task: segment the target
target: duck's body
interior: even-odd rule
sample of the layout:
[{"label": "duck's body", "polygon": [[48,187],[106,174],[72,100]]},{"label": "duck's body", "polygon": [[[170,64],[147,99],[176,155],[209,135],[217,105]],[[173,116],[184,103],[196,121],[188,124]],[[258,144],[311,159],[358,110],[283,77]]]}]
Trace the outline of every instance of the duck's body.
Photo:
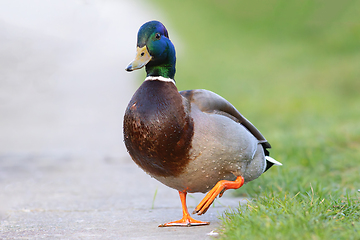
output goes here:
[{"label": "duck's body", "polygon": [[207,192],[211,190],[193,212],[200,214],[205,213],[217,195],[221,196],[224,191],[228,189],[241,187],[245,183],[255,179],[274,164],[280,164],[268,156],[267,148],[271,146],[260,132],[226,100],[215,93],[205,90],[192,90],[179,92],[173,79],[175,72],[175,50],[168,36],[167,29],[159,22],[153,21],[144,24],[140,29],[138,36],[138,51],[137,58],[126,69],[130,71],[146,66],[148,76],[133,96],[126,110],[124,120],[124,138],[125,144],[133,160],[147,173],[164,184],[179,191],[183,209],[183,219],[162,225],[163,226],[184,226],[210,224],[192,219],[187,211],[186,202],[186,192]]},{"label": "duck's body", "polygon": [[150,175],[169,187],[182,191],[193,192],[208,192],[219,180],[227,180],[234,181],[237,176],[242,176],[246,183],[260,176],[265,171],[266,163],[263,147],[264,140],[260,141],[243,125],[239,123],[240,119],[219,109],[214,109],[219,103],[234,109],[229,102],[212,92],[204,90],[198,90],[184,91],[179,93],[173,81],[166,81],[153,77],[142,84],[132,98],[125,113],[124,124],[125,143],[130,154],[135,162]]}]

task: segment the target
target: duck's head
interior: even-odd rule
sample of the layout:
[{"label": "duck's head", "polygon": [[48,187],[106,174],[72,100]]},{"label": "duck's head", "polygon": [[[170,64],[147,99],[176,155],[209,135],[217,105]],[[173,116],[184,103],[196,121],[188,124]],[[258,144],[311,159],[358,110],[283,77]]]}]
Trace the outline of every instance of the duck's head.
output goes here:
[{"label": "duck's head", "polygon": [[140,69],[146,65],[147,76],[160,76],[173,79],[175,72],[175,65],[176,59],[174,46],[169,38],[168,31],[162,23],[158,21],[151,21],[146,23],[141,26],[138,33],[137,44],[137,50],[135,59],[127,66],[126,71],[131,71]]}]

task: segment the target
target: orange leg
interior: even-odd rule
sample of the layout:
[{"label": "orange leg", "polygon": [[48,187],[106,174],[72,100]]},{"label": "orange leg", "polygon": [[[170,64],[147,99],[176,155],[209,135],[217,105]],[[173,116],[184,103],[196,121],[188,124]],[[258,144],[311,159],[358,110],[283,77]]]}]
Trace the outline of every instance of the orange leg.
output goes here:
[{"label": "orange leg", "polygon": [[240,176],[238,177],[237,177],[235,181],[231,181],[223,180],[219,181],[208,193],[198,205],[195,209],[193,213],[193,214],[197,213],[199,215],[206,213],[206,212],[217,196],[221,197],[226,190],[231,189],[237,189],[241,187],[244,183],[244,178]]},{"label": "orange leg", "polygon": [[187,192],[183,192],[179,191],[179,193],[182,205],[183,214],[183,218],[177,221],[175,221],[159,225],[159,227],[179,226],[185,226],[185,227],[202,225],[206,225],[210,224],[209,222],[205,222],[196,220],[190,217],[190,215],[187,208],[186,202],[186,198]]}]

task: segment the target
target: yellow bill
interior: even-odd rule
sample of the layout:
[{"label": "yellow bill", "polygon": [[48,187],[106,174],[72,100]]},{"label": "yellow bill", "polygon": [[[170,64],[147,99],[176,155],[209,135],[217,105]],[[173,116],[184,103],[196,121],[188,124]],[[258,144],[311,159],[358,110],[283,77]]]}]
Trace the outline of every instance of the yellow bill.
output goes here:
[{"label": "yellow bill", "polygon": [[126,71],[131,71],[135,70],[140,69],[148,63],[151,59],[152,58],[148,51],[146,46],[145,46],[141,48],[137,46],[137,50],[135,59],[127,66]]}]

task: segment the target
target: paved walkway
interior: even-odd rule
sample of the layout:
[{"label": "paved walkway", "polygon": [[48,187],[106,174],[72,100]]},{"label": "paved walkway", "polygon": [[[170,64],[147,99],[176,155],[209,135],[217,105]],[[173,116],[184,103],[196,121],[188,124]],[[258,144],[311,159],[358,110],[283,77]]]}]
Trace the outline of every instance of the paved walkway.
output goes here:
[{"label": "paved walkway", "polygon": [[[152,179],[127,158],[121,159],[87,159],[51,158],[36,156],[27,158],[1,157],[1,212],[0,239],[7,239],[120,239],[184,239],[183,237],[190,239],[211,239],[206,235],[217,227],[219,222],[218,217],[228,206],[237,207],[239,199],[227,197],[226,196],[215,202],[215,207],[211,207],[206,214],[196,218],[201,220],[212,221],[209,226],[185,228],[157,228],[158,224],[163,223],[181,218],[181,206],[177,191],[169,188]],[[204,194],[188,194],[188,206],[191,211],[202,198]]]},{"label": "paved walkway", "polygon": [[[135,78],[145,73],[126,73],[124,69],[134,55],[137,30],[142,23],[159,15],[144,4],[137,2],[88,0],[84,1],[64,0],[52,1],[18,0],[0,0],[1,5],[0,12],[0,239],[185,239],[210,239],[206,234],[218,227],[218,216],[229,206],[236,207],[240,199],[223,196],[205,215],[196,219],[211,221],[211,226],[184,228],[157,228],[158,224],[181,218],[181,206],[177,191],[170,189],[148,176],[131,161],[122,142],[122,118],[125,107],[137,85]],[[187,195],[190,212],[202,198],[203,194]]]}]

